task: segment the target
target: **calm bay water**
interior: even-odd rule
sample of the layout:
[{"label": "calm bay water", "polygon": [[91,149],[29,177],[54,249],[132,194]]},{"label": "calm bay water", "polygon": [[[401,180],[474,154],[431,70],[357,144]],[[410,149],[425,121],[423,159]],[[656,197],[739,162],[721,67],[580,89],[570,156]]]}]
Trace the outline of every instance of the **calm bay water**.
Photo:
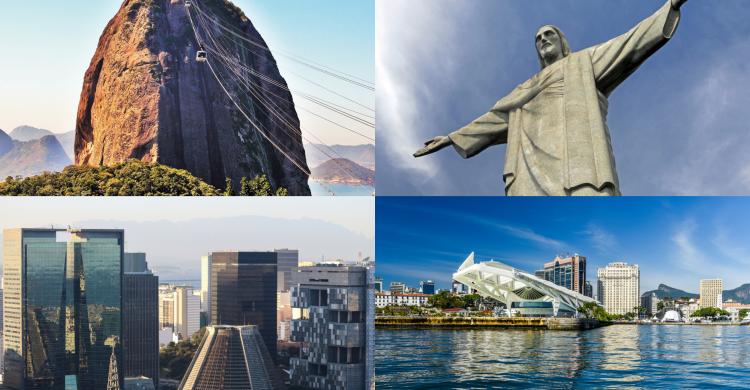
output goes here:
[{"label": "calm bay water", "polygon": [[325,196],[330,195],[329,191],[333,191],[338,196],[372,196],[375,190],[375,188],[371,186],[361,186],[342,184],[335,184],[327,183],[323,184],[313,180],[309,180],[309,185],[313,196]]},{"label": "calm bay water", "polygon": [[590,331],[500,330],[376,330],[376,372],[378,389],[474,389],[497,388],[643,388],[647,389],[670,388],[711,388],[750,389],[750,326],[648,326],[614,325]]}]

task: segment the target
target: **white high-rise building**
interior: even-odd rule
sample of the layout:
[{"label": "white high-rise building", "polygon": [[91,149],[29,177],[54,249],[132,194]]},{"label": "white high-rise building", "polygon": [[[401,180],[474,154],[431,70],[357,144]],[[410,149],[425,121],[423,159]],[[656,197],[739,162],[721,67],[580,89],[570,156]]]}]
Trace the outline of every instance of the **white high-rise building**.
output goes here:
[{"label": "white high-rise building", "polygon": [[635,312],[635,308],[640,306],[640,275],[639,266],[634,264],[632,265],[622,262],[609,263],[605,268],[599,268],[597,273],[598,279],[598,300],[610,314],[616,314],[623,315],[630,312]]},{"label": "white high-rise building", "polygon": [[702,279],[700,282],[700,308],[715,307],[721,309],[723,308],[723,279]]},{"label": "white high-rise building", "polygon": [[175,287],[174,299],[174,333],[181,339],[188,339],[196,332],[200,330],[200,295],[195,295],[192,287],[182,286]]},{"label": "white high-rise building", "polygon": [[201,306],[201,312],[207,313],[207,317],[210,317],[210,312],[211,294],[210,287],[211,261],[211,255],[201,256],[201,288],[200,292]]},{"label": "white high-rise building", "polygon": [[166,284],[161,284],[159,287],[159,324],[160,328],[168,328],[172,329],[174,326],[174,290],[173,286]]}]

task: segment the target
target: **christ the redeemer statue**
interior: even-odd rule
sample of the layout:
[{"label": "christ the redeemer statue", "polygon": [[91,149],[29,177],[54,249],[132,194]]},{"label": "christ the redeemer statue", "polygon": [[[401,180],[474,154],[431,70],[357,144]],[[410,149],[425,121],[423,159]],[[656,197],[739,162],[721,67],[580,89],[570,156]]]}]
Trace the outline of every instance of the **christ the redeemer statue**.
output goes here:
[{"label": "christ the redeemer statue", "polygon": [[463,158],[471,158],[492,145],[507,144],[503,176],[506,194],[512,196],[621,195],[609,133],[606,123],[609,95],[650,56],[660,48],[673,36],[680,18],[680,8],[688,0],[669,0],[661,9],[626,33],[609,41],[572,54],[566,38],[558,28],[550,25],[540,28],[536,36],[536,46],[542,70],[496,103],[491,110],[466,126],[446,136],[439,136],[427,142],[414,156],[418,158],[452,145]]}]

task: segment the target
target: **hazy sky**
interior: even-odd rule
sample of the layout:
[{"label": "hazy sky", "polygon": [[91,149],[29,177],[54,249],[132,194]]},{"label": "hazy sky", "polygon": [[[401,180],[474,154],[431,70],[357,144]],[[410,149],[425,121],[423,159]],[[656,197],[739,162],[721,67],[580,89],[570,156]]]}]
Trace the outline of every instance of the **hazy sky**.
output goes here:
[{"label": "hazy sky", "polygon": [[356,260],[359,255],[374,257],[374,199],[366,197],[308,198],[238,198],[219,197],[209,198],[0,198],[0,236],[2,229],[24,227],[43,227],[110,228],[125,229],[126,251],[147,253],[150,265],[165,279],[197,278],[200,257],[210,251],[229,250],[265,251],[280,248],[299,249],[301,260],[335,259]]},{"label": "hazy sky", "polygon": [[621,261],[638,264],[641,271],[641,292],[654,289],[661,283],[697,294],[701,278],[723,278],[725,289],[732,289],[750,281],[750,198],[703,198],[655,198],[651,197],[591,198],[417,197],[377,197],[377,253],[378,275],[384,277],[387,286],[392,281],[403,281],[414,287],[422,280],[433,279],[439,288],[448,288],[453,274],[471,251],[476,252],[476,261],[497,260],[528,272],[534,272],[556,256],[577,253],[587,257],[587,277],[595,284],[597,269],[610,262]]},{"label": "hazy sky", "polygon": [[[0,14],[0,46],[3,52],[3,59],[0,64],[0,128],[8,132],[21,124],[48,129],[55,132],[66,132],[74,129],[78,103],[82,87],[83,77],[93,55],[103,29],[120,7],[121,0],[69,0],[65,1],[4,1]],[[279,49],[374,82],[374,6],[372,1],[329,0],[317,2],[302,0],[267,1],[234,0],[245,12],[272,49]],[[276,55],[282,74],[292,88],[347,105],[345,101],[295,76],[293,72],[317,81],[338,92],[374,107],[374,94],[348,85],[292,62],[282,56]],[[299,109],[303,130],[311,132],[328,144],[359,144],[369,142],[333,126]],[[300,99],[294,99],[298,105],[333,118],[330,114]],[[362,132],[368,129],[356,127]],[[369,136],[375,132],[369,128]]]},{"label": "hazy sky", "polygon": [[[410,156],[427,140],[456,130],[487,111],[499,99],[539,70],[533,37],[540,25],[555,24],[565,32],[574,51],[580,50],[622,34],[663,5],[664,0],[471,0],[384,0],[376,3],[378,103],[378,193],[383,195],[442,194],[503,194],[502,177],[505,146],[494,147],[470,160],[463,160],[451,148],[418,160]],[[750,194],[750,116],[746,103],[750,81],[750,32],[746,0],[689,1],[684,5],[681,24],[674,38],[614,92],[610,99],[609,124],[623,194],[627,195],[713,195]]]}]

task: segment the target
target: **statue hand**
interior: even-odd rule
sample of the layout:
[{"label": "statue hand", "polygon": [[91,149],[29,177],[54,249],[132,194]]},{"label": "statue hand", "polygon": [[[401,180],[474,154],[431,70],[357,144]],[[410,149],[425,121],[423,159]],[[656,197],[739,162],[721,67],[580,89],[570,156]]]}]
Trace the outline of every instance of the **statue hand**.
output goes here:
[{"label": "statue hand", "polygon": [[672,7],[675,9],[679,10],[684,3],[688,1],[686,0],[671,0]]},{"label": "statue hand", "polygon": [[414,157],[418,158],[438,151],[448,146],[452,145],[451,139],[447,136],[439,136],[424,143],[426,146],[414,153]]}]

